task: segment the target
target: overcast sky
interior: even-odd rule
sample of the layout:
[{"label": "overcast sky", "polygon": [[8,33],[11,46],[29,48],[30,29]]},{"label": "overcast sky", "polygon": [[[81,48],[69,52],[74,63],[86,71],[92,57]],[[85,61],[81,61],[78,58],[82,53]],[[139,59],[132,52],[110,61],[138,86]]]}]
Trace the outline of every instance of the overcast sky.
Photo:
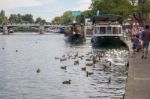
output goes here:
[{"label": "overcast sky", "polygon": [[44,18],[48,21],[51,21],[55,16],[59,16],[63,14],[64,11],[70,10],[74,11],[79,10],[84,11],[82,10],[87,10],[89,7],[91,3],[91,0],[0,0],[0,11],[1,9],[5,10],[7,16],[8,14],[8,17],[11,13],[15,14],[19,13],[24,14],[28,13],[33,15],[34,17],[35,18],[40,17]]}]

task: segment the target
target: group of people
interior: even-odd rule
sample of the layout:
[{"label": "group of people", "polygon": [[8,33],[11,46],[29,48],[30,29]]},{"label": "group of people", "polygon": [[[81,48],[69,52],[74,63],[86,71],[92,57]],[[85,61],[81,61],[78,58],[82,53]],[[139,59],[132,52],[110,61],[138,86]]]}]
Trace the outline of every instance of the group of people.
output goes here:
[{"label": "group of people", "polygon": [[147,59],[149,45],[150,39],[150,31],[149,27],[150,27],[149,25],[145,25],[143,32],[142,30],[137,28],[135,33],[134,29],[133,27],[131,42],[132,40],[132,45],[133,53],[138,52],[141,50],[143,53],[141,57],[143,59]]}]

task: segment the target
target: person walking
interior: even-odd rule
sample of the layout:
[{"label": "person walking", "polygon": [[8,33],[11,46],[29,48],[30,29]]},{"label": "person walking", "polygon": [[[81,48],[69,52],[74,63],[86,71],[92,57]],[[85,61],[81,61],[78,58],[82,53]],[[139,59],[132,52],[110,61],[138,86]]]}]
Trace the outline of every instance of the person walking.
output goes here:
[{"label": "person walking", "polygon": [[145,29],[142,33],[142,37],[141,37],[143,44],[142,43],[143,50],[143,54],[141,58],[144,59],[142,58],[147,59],[148,51],[150,39],[150,34],[149,25],[147,25],[146,24]]}]

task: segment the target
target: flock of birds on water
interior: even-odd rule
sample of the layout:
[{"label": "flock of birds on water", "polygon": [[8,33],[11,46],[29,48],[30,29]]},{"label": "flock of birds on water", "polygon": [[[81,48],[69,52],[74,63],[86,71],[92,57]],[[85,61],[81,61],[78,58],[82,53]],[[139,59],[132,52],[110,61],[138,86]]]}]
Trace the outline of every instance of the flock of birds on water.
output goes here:
[{"label": "flock of birds on water", "polygon": [[[80,68],[82,69],[80,70],[85,71],[86,75],[86,77],[90,77],[89,76],[94,74],[94,72],[88,70],[87,67],[95,68],[96,65],[100,65],[103,66],[103,70],[104,72],[111,71],[112,64],[113,65],[114,65],[112,61],[111,61],[106,58],[104,58],[106,55],[106,51],[102,50],[104,51],[100,51],[100,52],[95,54],[91,51],[87,53],[84,55],[80,55],[79,52],[75,52],[74,54],[69,54],[68,52],[65,56],[65,54],[59,57],[55,57],[55,60],[61,62],[67,61],[69,60],[73,60],[73,64],[74,66],[78,66],[80,65],[80,61],[85,60],[85,66]],[[66,80],[61,83],[63,84],[71,84],[71,79],[67,80]],[[66,71],[68,67],[69,66],[60,66],[60,70],[61,69]],[[109,84],[111,83],[111,79],[113,78],[109,77],[107,79],[107,83]],[[124,65],[126,65],[126,71],[128,68],[129,64],[128,62]],[[35,71],[38,73],[40,73],[41,70],[39,68]],[[110,52],[113,54],[116,52]]]},{"label": "flock of birds on water", "polygon": [[[89,76],[94,74],[94,72],[90,71],[88,71],[87,67],[94,68],[96,67],[94,66],[99,66],[99,65],[103,66],[103,69],[102,69],[104,72],[111,71],[112,66],[116,65],[112,62],[113,61],[107,59],[106,57],[107,55],[106,51],[102,50],[104,51],[100,51],[99,53],[95,53],[91,51],[89,52],[84,55],[83,54],[81,55],[80,56],[79,52],[77,52],[73,54],[65,54],[59,57],[56,56],[54,59],[57,61],[62,62],[70,60],[73,60],[73,64],[74,66],[78,66],[80,65],[80,61],[85,60],[85,66],[83,67],[81,67],[81,71],[85,71],[86,75],[86,77],[90,77]],[[66,80],[62,82],[62,84],[66,84],[70,85],[72,82],[72,80],[70,79],[68,80]],[[60,70],[61,69],[66,71],[68,67],[69,66],[60,66]],[[108,78],[107,76],[107,81],[106,83],[110,84],[112,79],[110,76]],[[41,71],[40,67],[39,69],[38,67],[36,70],[36,73],[40,73]],[[109,53],[110,56],[108,57],[111,57],[111,54],[115,54],[115,50]],[[128,68],[129,64],[128,62],[124,65],[126,66],[126,71]],[[16,54],[18,51],[19,50],[15,50]],[[2,48],[2,50],[5,50],[5,48]],[[120,53],[116,51],[119,54],[123,52],[120,52]]]},{"label": "flock of birds on water", "polygon": [[[87,77],[94,74],[94,73],[87,70],[87,66],[92,66],[94,69],[95,65],[95,64],[100,63],[101,66],[102,64],[103,68],[104,71],[111,70],[111,68],[112,62],[106,59],[102,60],[104,56],[106,51],[100,51],[100,53],[95,55],[94,56],[92,52],[88,52],[85,56],[83,55],[79,55],[79,54],[77,51],[76,54],[72,55],[66,54],[68,55],[64,55],[61,57],[55,57],[55,60],[59,60],[60,62],[65,61],[67,61],[69,59],[74,59],[74,65],[79,65],[80,63],[79,59],[82,60],[83,60],[83,58],[87,58],[85,60],[88,62],[89,62],[91,63],[87,63],[84,65],[86,66],[81,68],[82,71],[86,71],[86,75]],[[62,84],[71,84],[71,80],[69,79],[70,80],[63,81]],[[67,66],[61,66],[60,69],[67,70]],[[41,71],[40,68],[39,68],[35,71],[38,73],[42,72]],[[108,78],[108,83],[112,82],[111,81],[111,77]],[[129,63],[129,61],[126,65],[126,66],[128,70]],[[17,54],[18,51],[19,50],[15,50]],[[5,50],[4,46],[2,49],[3,50]],[[88,58],[85,57],[90,57]]]}]

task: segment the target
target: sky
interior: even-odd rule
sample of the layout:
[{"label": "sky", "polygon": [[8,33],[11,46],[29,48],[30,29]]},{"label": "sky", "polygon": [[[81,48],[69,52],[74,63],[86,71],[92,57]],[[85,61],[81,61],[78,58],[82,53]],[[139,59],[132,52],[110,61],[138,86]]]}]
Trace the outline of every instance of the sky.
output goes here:
[{"label": "sky", "polygon": [[90,7],[91,1],[92,0],[0,0],[0,10],[4,10],[7,16],[9,16],[11,14],[15,14],[19,13],[24,14],[32,14],[34,17],[35,20],[37,17],[41,17],[47,20],[47,21],[51,21],[55,16],[61,16],[63,13],[64,12],[69,10],[74,11],[78,11],[78,10],[82,11],[86,10]]}]

